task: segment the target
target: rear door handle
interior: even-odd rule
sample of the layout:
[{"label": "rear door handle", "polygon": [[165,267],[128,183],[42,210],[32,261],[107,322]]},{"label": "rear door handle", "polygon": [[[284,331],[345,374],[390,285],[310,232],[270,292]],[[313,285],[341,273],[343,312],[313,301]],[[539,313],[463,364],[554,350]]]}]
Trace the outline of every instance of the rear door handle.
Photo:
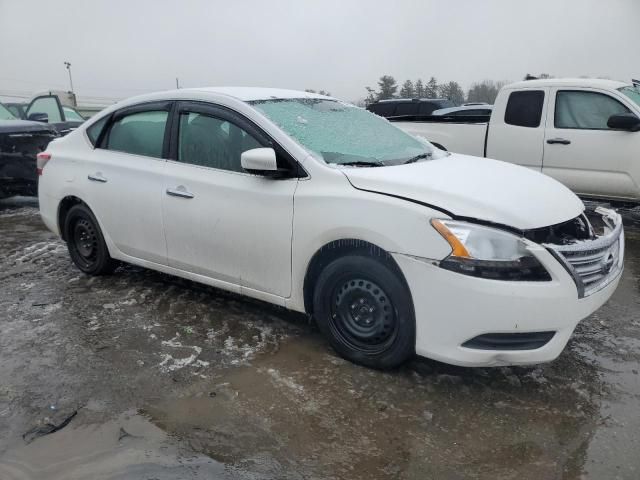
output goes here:
[{"label": "rear door handle", "polygon": [[99,172],[98,172],[94,174],[89,174],[87,178],[92,181],[103,183],[107,183],[107,179]]},{"label": "rear door handle", "polygon": [[551,138],[553,139],[548,139],[547,142],[549,144],[557,144],[568,145],[572,142],[571,141],[566,139],[560,138]]},{"label": "rear door handle", "polygon": [[188,191],[183,185],[174,188],[170,188],[166,190],[167,195],[190,199],[194,198],[194,194]]}]

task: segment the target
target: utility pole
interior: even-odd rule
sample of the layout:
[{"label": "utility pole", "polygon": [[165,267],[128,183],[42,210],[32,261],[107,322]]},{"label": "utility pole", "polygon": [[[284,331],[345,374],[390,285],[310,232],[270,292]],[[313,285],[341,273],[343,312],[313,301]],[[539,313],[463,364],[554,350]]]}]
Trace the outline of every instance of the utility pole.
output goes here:
[{"label": "utility pole", "polygon": [[180,88],[179,84],[179,80],[177,76],[176,79],[176,89],[179,89]]},{"label": "utility pole", "polygon": [[68,72],[70,84],[70,89],[71,93],[74,93],[73,85],[72,81],[71,68],[71,63],[65,61],[64,64]]}]

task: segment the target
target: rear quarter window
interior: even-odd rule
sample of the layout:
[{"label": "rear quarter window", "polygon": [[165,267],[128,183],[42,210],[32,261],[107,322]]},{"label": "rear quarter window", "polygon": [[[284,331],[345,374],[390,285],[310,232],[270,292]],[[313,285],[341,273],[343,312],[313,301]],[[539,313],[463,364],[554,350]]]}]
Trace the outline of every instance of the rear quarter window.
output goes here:
[{"label": "rear quarter window", "polygon": [[86,132],[89,139],[92,145],[96,147],[101,134],[109,118],[109,114],[88,127]]},{"label": "rear quarter window", "polygon": [[544,100],[544,91],[540,90],[527,90],[512,92],[509,96],[504,119],[506,124],[523,127],[536,128],[540,126]]}]

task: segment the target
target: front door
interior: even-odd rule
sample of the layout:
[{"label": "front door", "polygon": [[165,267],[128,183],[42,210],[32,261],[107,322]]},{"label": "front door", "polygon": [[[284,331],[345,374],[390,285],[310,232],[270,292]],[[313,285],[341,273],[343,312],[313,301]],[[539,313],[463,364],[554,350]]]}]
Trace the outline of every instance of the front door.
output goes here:
[{"label": "front door", "polygon": [[545,137],[543,172],[561,182],[577,193],[589,196],[612,198],[640,198],[640,192],[630,173],[634,171],[640,149],[640,133],[614,130],[607,127],[607,121],[611,115],[631,112],[628,108],[618,99],[605,92],[593,90],[567,89],[556,88],[552,93],[553,98],[551,104]]},{"label": "front door", "polygon": [[176,110],[173,123],[172,143],[173,153],[167,164],[162,200],[169,266],[203,275],[226,283],[229,289],[237,286],[282,297],[289,297],[291,289],[291,246],[294,192],[297,185],[297,178],[270,178],[245,172],[240,165],[240,156],[243,151],[270,145],[269,139],[246,119],[228,109],[192,102],[182,102]]}]

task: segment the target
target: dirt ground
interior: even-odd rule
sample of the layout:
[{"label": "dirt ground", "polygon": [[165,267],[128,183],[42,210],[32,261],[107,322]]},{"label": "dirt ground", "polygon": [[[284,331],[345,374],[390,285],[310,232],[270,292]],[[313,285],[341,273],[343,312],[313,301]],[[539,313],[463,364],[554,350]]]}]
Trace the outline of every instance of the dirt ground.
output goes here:
[{"label": "dirt ground", "polygon": [[599,311],[579,325],[565,352],[554,363],[526,368],[465,369],[417,359],[396,372],[383,373],[359,367],[337,358],[306,318],[261,303],[137,267],[125,266],[109,277],[93,278],[81,274],[71,263],[64,244],[42,226],[34,200],[19,199],[0,203],[0,479],[188,479],[192,478],[367,479],[640,479],[640,228],[629,223],[624,277],[614,297]]}]

